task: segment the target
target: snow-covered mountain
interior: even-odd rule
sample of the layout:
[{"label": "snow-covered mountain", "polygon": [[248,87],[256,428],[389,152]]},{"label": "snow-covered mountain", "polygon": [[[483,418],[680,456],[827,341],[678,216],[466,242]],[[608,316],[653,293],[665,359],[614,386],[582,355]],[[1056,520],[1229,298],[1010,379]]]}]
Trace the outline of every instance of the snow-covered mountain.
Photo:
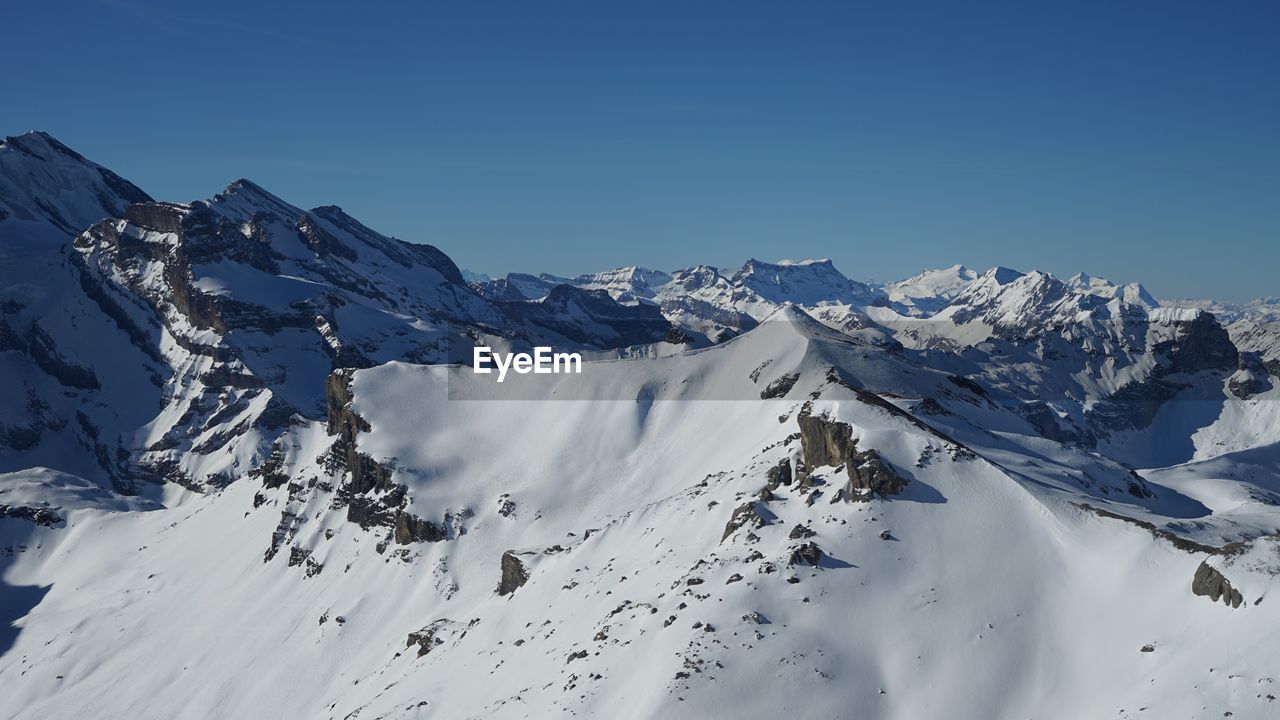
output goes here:
[{"label": "snow-covered mountain", "polygon": [[848,322],[853,315],[862,316],[853,306],[868,304],[881,297],[870,286],[847,278],[829,260],[783,261],[772,264],[751,258],[740,268],[731,272],[704,265],[668,273],[634,266],[568,278],[544,274],[537,276],[514,273],[504,278],[477,284],[477,290],[488,297],[536,299],[545,296],[554,286],[563,285],[606,292],[620,303],[658,306],[667,318],[693,335],[721,341],[748,329],[789,302],[808,308],[822,308],[836,322]]},{"label": "snow-covered mountain", "polygon": [[[44,135],[30,134],[0,144],[0,362],[6,381],[0,423],[0,716],[26,718],[71,716],[376,718],[809,716],[908,718],[1274,717],[1280,626],[1266,599],[1280,572],[1280,333],[1265,317],[1220,319],[1204,308],[1157,302],[1141,286],[998,267],[982,273],[958,266],[876,286],[851,280],[826,260],[656,271],[632,267],[570,278],[547,275],[465,276],[442,250],[384,237],[332,206],[303,210],[242,179],[206,201],[163,203]],[[477,343],[515,350],[541,343],[587,355],[581,374],[493,377],[457,365]]]},{"label": "snow-covered mountain", "polygon": [[934,314],[945,306],[979,277],[979,273],[958,264],[938,271],[927,269],[907,279],[885,284],[883,288],[887,298],[901,313],[906,315],[926,317]]},{"label": "snow-covered mountain", "polygon": [[[619,305],[606,295],[568,288],[544,302],[494,301],[475,294],[451,260],[439,250],[382,236],[333,206],[300,210],[245,179],[208,200],[182,204],[155,202],[133,186],[41,134],[32,134],[8,140],[0,153],[5,187],[18,187],[1,227],[9,272],[0,347],[16,349],[13,389],[0,417],[0,454],[8,467],[57,464],[54,459],[83,455],[72,471],[89,475],[105,473],[118,488],[138,492],[140,481],[175,482],[193,487],[225,484],[260,462],[274,435],[297,418],[323,417],[325,377],[337,367],[364,367],[396,359],[424,362],[456,361],[479,337],[494,345],[520,347],[550,343],[566,348],[601,350],[663,340],[673,329],[654,308]],[[34,284],[29,273],[34,260],[47,266]],[[85,229],[73,242],[65,231],[73,222]],[[78,187],[91,197],[77,199],[69,188]]]}]

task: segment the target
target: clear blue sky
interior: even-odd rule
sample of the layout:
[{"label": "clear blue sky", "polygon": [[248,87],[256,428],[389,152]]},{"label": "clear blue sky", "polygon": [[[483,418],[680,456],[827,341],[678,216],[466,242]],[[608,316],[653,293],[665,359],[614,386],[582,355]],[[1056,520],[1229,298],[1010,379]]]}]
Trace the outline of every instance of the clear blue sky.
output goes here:
[{"label": "clear blue sky", "polygon": [[734,265],[747,258],[828,257],[853,278],[887,279],[957,262],[1141,280],[1160,296],[1216,296],[1234,300],[1280,292],[1280,2],[1201,2],[633,2],[157,2],[150,0],[24,0],[5,4],[0,49],[0,135],[42,128],[165,200],[204,198],[244,175],[298,205],[338,204],[383,233],[436,244],[470,270],[573,273],[632,263],[667,269],[698,263]]}]

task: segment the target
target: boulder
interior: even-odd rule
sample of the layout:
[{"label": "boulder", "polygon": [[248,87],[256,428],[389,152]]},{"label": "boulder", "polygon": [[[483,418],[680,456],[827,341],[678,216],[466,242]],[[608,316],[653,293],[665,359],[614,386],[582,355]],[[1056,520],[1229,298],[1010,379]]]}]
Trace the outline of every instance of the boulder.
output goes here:
[{"label": "boulder", "polygon": [[1194,595],[1209,597],[1214,603],[1220,600],[1225,604],[1237,609],[1243,602],[1242,594],[1232,586],[1229,580],[1218,570],[1210,565],[1205,561],[1198,567],[1192,581],[1191,588]]},{"label": "boulder", "polygon": [[501,557],[501,579],[496,592],[501,596],[510,595],[527,582],[529,577],[528,570],[515,551],[507,551]]}]

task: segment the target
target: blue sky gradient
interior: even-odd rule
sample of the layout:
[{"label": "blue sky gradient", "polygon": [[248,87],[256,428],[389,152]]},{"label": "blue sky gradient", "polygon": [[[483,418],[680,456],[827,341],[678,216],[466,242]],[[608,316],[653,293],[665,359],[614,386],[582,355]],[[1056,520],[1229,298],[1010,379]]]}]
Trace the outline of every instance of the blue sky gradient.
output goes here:
[{"label": "blue sky gradient", "polygon": [[379,231],[439,246],[465,268],[497,274],[513,270],[569,274],[631,264],[668,269],[700,263],[735,265],[748,258],[830,257],[848,276],[888,280],[959,262],[980,268],[996,264],[1144,281],[1157,296],[1213,296],[1234,301],[1280,292],[1280,4],[1273,2],[976,3],[850,2],[253,2],[185,3],[136,0],[26,0],[5,7],[0,135],[41,128],[166,200],[205,198],[243,175],[302,207],[336,203]]}]

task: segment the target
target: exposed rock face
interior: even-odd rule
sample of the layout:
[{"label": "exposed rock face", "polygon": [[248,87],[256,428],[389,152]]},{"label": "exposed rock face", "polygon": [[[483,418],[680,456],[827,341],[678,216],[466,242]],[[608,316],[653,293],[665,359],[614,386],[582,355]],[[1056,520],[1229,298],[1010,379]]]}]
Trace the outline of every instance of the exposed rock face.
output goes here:
[{"label": "exposed rock face", "polygon": [[528,581],[529,576],[527,568],[514,551],[506,551],[501,558],[501,579],[497,589],[498,595],[505,596],[514,592]]},{"label": "exposed rock face", "polygon": [[1017,410],[1036,430],[1040,435],[1048,439],[1063,443],[1075,443],[1081,440],[1080,435],[1073,430],[1063,427],[1061,418],[1045,403],[1041,401],[1031,401],[1023,403]]},{"label": "exposed rock face", "polygon": [[406,648],[418,647],[417,656],[421,657],[426,655],[438,646],[443,644],[444,640],[441,636],[453,629],[454,623],[447,618],[434,621],[419,631],[407,634]]},{"label": "exposed rock face", "polygon": [[1271,375],[1266,364],[1256,352],[1240,352],[1239,369],[1230,379],[1228,383],[1228,388],[1231,393],[1242,400],[1246,400],[1271,390],[1273,386]]},{"label": "exposed rock face", "polygon": [[804,525],[796,524],[788,535],[789,539],[805,539],[816,536],[816,532]]},{"label": "exposed rock face", "polygon": [[798,417],[801,433],[802,449],[806,468],[844,465],[849,479],[842,491],[845,501],[869,500],[874,496],[883,497],[900,494],[910,481],[884,462],[875,450],[858,451],[856,440],[852,438],[852,427],[846,423],[802,412]]},{"label": "exposed rock face", "polygon": [[891,467],[883,461],[875,450],[868,450],[854,453],[848,458],[846,468],[850,479],[844,488],[845,500],[869,499],[872,495],[882,496],[897,495],[903,491],[908,483],[907,479],[893,471]]},{"label": "exposed rock face", "polygon": [[394,539],[397,544],[408,544],[416,542],[438,542],[447,538],[443,530],[435,524],[409,513],[401,512],[396,515],[394,530]]},{"label": "exposed rock face", "polygon": [[328,410],[328,434],[339,436],[333,448],[350,472],[350,477],[344,488],[353,494],[362,494],[371,490],[388,491],[393,488],[390,470],[357,450],[357,435],[361,432],[367,432],[371,429],[367,422],[351,409],[352,396],[350,388],[353,373],[348,370],[339,370],[330,374],[326,381],[326,403]]},{"label": "exposed rock face", "polygon": [[761,399],[771,399],[784,397],[789,392],[799,379],[799,374],[786,374],[772,381],[760,394]]},{"label": "exposed rock face", "polygon": [[788,560],[788,566],[806,566],[815,567],[819,565],[824,556],[823,552],[815,542],[811,541],[793,548],[790,553]]},{"label": "exposed rock face", "polygon": [[309,216],[303,215],[295,225],[300,239],[306,246],[318,255],[331,255],[353,261],[357,259],[357,254],[353,249],[343,243],[317,223]]},{"label": "exposed rock face", "polygon": [[158,232],[173,233],[180,232],[184,213],[182,207],[177,205],[161,202],[142,201],[133,203],[125,209],[124,218],[130,222],[140,227]]},{"label": "exposed rock face", "polygon": [[744,527],[757,528],[770,524],[772,520],[772,514],[762,510],[758,502],[751,501],[739,506],[734,511],[726,525],[721,541],[722,543],[740,529]]},{"label": "exposed rock face", "polygon": [[419,542],[438,542],[447,539],[446,531],[437,524],[404,510],[408,500],[406,486],[393,482],[393,470],[357,450],[357,439],[359,432],[368,432],[371,426],[350,407],[353,399],[351,391],[352,370],[339,370],[330,374],[326,382],[326,404],[328,408],[328,433],[337,437],[331,449],[332,457],[339,467],[349,471],[346,480],[338,489],[339,502],[346,504],[347,520],[367,529],[374,527],[390,527],[395,544],[403,545]]},{"label": "exposed rock face", "polygon": [[55,509],[44,507],[19,506],[0,504],[0,519],[10,518],[28,521],[40,526],[51,527],[63,524],[63,517],[57,513]]},{"label": "exposed rock face", "polygon": [[1180,376],[1201,372],[1231,373],[1240,366],[1240,355],[1227,332],[1210,313],[1200,313],[1194,319],[1171,322],[1172,337],[1152,344],[1150,350],[1159,363],[1144,380],[1129,383],[1118,390],[1108,400],[1087,411],[1086,418],[1106,430],[1142,429],[1149,426],[1162,406],[1189,385]]},{"label": "exposed rock face", "polygon": [[1239,354],[1228,333],[1211,313],[1201,313],[1192,320],[1175,323],[1176,338],[1157,344],[1153,350],[1169,355],[1171,372],[1194,372],[1204,370],[1231,370],[1239,364]]},{"label": "exposed rock face", "polygon": [[771,490],[775,490],[782,485],[791,485],[793,476],[790,458],[783,458],[778,464],[768,470],[766,477],[767,479],[767,487]]},{"label": "exposed rock face", "polygon": [[1231,585],[1230,581],[1215,568],[1211,566],[1206,562],[1202,562],[1197,569],[1192,581],[1191,587],[1193,594],[1200,596],[1206,596],[1215,602],[1220,600],[1225,604],[1237,609],[1243,602],[1242,594]]},{"label": "exposed rock face", "polygon": [[802,412],[797,418],[800,429],[803,457],[806,468],[841,465],[856,450],[856,443],[852,438],[852,428],[849,424]]},{"label": "exposed rock face", "polygon": [[92,370],[81,367],[62,356],[57,347],[55,341],[35,322],[23,332],[16,331],[4,318],[0,316],[0,351],[13,350],[27,354],[40,369],[66,387],[80,389],[99,389],[100,382]]}]

